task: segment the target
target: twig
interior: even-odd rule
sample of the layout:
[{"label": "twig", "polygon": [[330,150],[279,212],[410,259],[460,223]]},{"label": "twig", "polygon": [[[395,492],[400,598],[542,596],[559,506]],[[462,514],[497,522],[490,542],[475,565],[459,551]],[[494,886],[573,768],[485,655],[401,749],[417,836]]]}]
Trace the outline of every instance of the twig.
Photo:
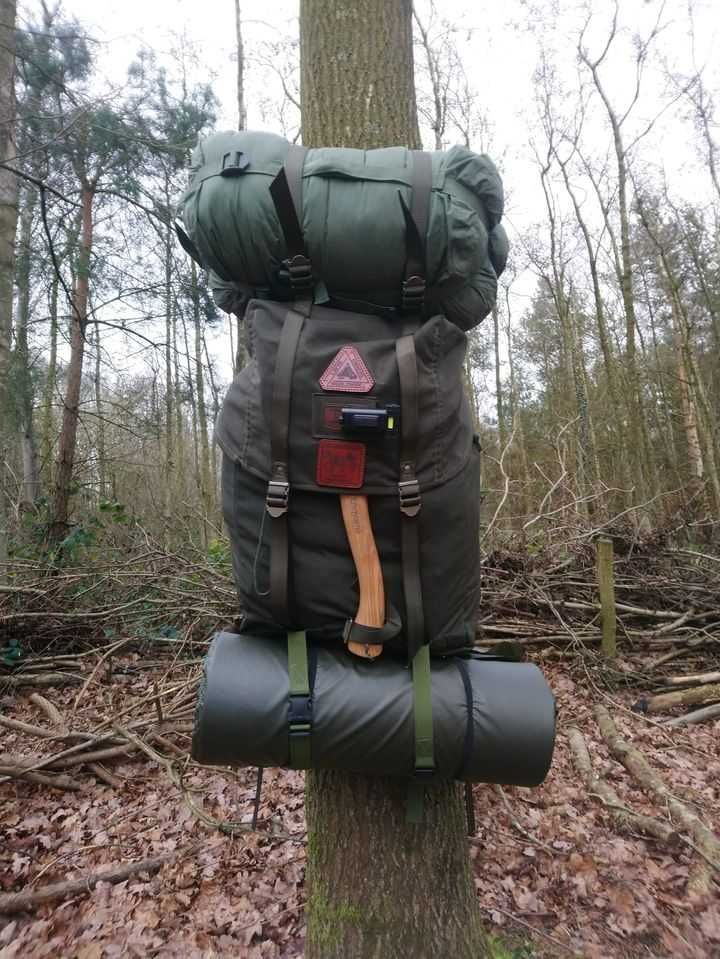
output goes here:
[{"label": "twig", "polygon": [[35,907],[49,901],[60,900],[92,891],[100,881],[115,884],[143,873],[154,874],[164,865],[177,858],[186,858],[196,853],[205,843],[195,844],[183,852],[176,851],[157,857],[149,858],[87,875],[79,878],[51,884],[37,889],[0,895],[0,914],[14,914],[31,910]]}]

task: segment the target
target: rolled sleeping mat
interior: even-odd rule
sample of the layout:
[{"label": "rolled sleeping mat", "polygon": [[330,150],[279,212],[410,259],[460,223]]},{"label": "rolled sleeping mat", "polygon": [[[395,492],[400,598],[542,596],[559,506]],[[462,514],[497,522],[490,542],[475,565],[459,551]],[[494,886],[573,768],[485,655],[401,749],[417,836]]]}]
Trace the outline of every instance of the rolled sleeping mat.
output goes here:
[{"label": "rolled sleeping mat", "polygon": [[[540,670],[532,664],[493,661],[469,655],[433,659],[431,667],[435,765],[437,777],[535,787],[543,781],[551,763],[555,734],[555,701]],[[309,669],[312,706],[311,767],[382,776],[412,776],[414,769],[413,683],[410,668],[388,656],[372,662],[349,655],[344,648],[309,647]],[[193,759],[208,765],[290,766],[288,646],[282,641],[221,632],[214,637],[208,653],[197,708],[192,748]]]}]

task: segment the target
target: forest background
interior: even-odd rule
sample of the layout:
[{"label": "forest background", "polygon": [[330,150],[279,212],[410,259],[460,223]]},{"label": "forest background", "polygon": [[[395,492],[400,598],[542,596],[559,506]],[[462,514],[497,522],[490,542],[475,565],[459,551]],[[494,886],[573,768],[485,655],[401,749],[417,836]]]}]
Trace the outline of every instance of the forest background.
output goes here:
[{"label": "forest background", "polygon": [[[600,530],[624,534],[657,529],[692,541],[712,538],[720,509],[719,442],[720,376],[719,182],[715,106],[718,77],[712,4],[511,4],[500,13],[418,5],[415,22],[418,99],[425,146],[440,149],[458,141],[493,155],[505,177],[513,252],[493,317],[470,335],[466,378],[485,450],[486,546],[511,541],[531,550]],[[16,37],[16,127],[6,146],[3,182],[6,231],[17,200],[14,252],[2,267],[14,280],[4,299],[1,342],[3,486],[0,562],[49,555],[73,560],[104,538],[132,538],[134,528],[171,550],[192,544],[204,553],[225,553],[218,509],[218,458],[212,442],[212,423],[233,370],[243,362],[242,325],[214,308],[204,280],[173,239],[172,222],[192,147],[210,129],[249,124],[299,137],[298,44],[292,6],[279,4],[259,18],[247,3],[240,33],[229,1],[212,21],[187,4],[155,9],[143,30],[140,7],[109,8],[101,28],[79,2],[22,7]]]},{"label": "forest background", "polygon": [[[303,818],[302,778],[292,771],[267,771],[262,796],[249,769],[204,769],[187,757],[202,656],[209,635],[239,612],[218,502],[218,459],[211,428],[229,379],[245,361],[243,322],[214,308],[204,275],[181,253],[172,224],[194,143],[213,129],[251,125],[301,138],[297,7],[293,4],[215,3],[210,11],[185,3],[109,4],[60,4],[0,1],[0,724],[5,752],[0,756],[0,915],[24,915],[0,927],[1,954],[58,955],[82,940],[83,959],[163,947],[162,955],[324,955],[327,931],[362,945],[356,912],[319,895],[312,881],[314,834],[335,836],[342,796],[357,813],[358,792],[329,790],[320,829],[310,774],[309,817]],[[478,786],[468,800],[472,870],[453,869],[471,915],[476,897],[491,928],[534,937],[506,949],[476,930],[492,955],[707,956],[720,940],[717,888],[720,842],[707,826],[717,808],[717,736],[706,722],[720,716],[719,630],[720,264],[716,16],[711,3],[518,3],[497,9],[418,3],[413,18],[417,100],[424,145],[438,150],[456,142],[491,153],[505,177],[512,254],[492,317],[470,335],[464,379],[484,449],[483,590],[477,641],[513,657],[529,650],[544,666],[562,717],[551,775],[534,793]],[[432,902],[455,922],[437,923],[430,938],[437,954],[472,925],[458,920],[459,897]],[[441,817],[465,857],[459,793]],[[415,852],[443,851],[443,830],[427,827]],[[383,816],[385,848],[403,845],[404,827]],[[327,0],[305,0],[300,24],[316,24]],[[386,923],[386,942],[404,954],[407,942]],[[410,33],[410,4],[397,0],[394,10]],[[357,19],[367,7],[358,0],[343,9]],[[387,854],[402,882],[403,859]],[[103,882],[116,883],[110,906]]]}]

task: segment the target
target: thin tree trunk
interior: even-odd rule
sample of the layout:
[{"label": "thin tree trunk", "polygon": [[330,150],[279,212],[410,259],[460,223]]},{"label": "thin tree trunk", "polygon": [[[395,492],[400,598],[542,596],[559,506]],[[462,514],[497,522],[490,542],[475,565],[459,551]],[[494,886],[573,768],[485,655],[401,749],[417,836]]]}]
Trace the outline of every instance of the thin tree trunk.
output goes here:
[{"label": "thin tree trunk", "polygon": [[[411,827],[405,820],[405,785],[335,772],[307,773],[308,890],[306,959],[396,959],[452,956],[456,959],[482,959],[488,951],[475,894],[457,785],[445,783],[432,789],[423,823]],[[369,148],[399,144],[420,147],[413,80],[412,8],[410,0],[301,0],[300,15],[303,143]]]},{"label": "thin tree trunk", "polygon": [[93,210],[94,184],[84,181],[81,188],[81,237],[78,266],[72,306],[71,325],[71,352],[68,367],[61,428],[58,445],[48,541],[55,546],[67,535],[74,462],[75,456],[87,319],[90,260],[93,238]]},{"label": "thin tree trunk", "polygon": [[202,342],[203,344],[202,319],[200,309],[200,298],[196,263],[191,263],[191,281],[193,309],[195,373],[199,437],[200,477],[200,495],[205,517],[203,524],[203,544],[207,547],[208,529],[206,520],[212,513],[212,491],[210,477],[210,458],[207,413],[205,398]]},{"label": "thin tree trunk", "polygon": [[14,365],[15,369],[14,386],[16,413],[22,451],[23,475],[21,503],[23,509],[32,509],[40,495],[40,482],[34,420],[34,389],[31,375],[28,338],[28,330],[30,319],[30,294],[32,229],[36,205],[36,194],[34,189],[26,193],[25,201],[20,218],[19,247],[16,269],[16,283],[18,294]]},{"label": "thin tree trunk", "polygon": [[[6,489],[6,464],[10,443],[7,427],[10,402],[7,385],[9,372],[13,298],[14,246],[17,217],[17,178],[10,172],[0,168],[0,583],[7,579],[7,569],[10,509]],[[6,163],[13,160],[15,153],[15,127],[16,109],[14,83],[16,0],[0,0],[0,161]]]},{"label": "thin tree trunk", "polygon": [[245,130],[247,126],[247,119],[244,86],[244,75],[245,63],[240,2],[240,0],[235,0],[236,44],[237,68],[237,86],[238,130]]},{"label": "thin tree trunk", "polygon": [[53,418],[53,404],[56,386],[58,328],[58,303],[59,281],[58,276],[53,272],[50,291],[49,314],[49,348],[48,363],[43,393],[42,410],[41,446],[42,452],[42,464],[49,482],[51,483],[52,463],[55,434]]},{"label": "thin tree trunk", "polygon": [[500,362],[500,336],[499,317],[497,307],[494,307],[492,311],[494,342],[495,376],[496,396],[496,408],[498,423],[498,428],[500,451],[504,450],[506,443],[506,429]]},{"label": "thin tree trunk", "polygon": [[107,477],[104,412],[103,407],[101,369],[101,351],[100,328],[99,324],[96,320],[94,327],[95,368],[94,373],[94,391],[97,421],[96,432],[96,447],[98,478],[98,495],[100,502],[106,498]]},{"label": "thin tree trunk", "polygon": [[174,407],[173,398],[174,383],[173,372],[173,332],[172,323],[173,313],[172,309],[173,303],[172,280],[170,257],[170,229],[168,228],[166,236],[165,263],[165,422],[164,427],[165,451],[164,502],[163,541],[166,549],[171,548],[171,531],[173,527],[174,483],[176,462],[175,455],[175,432],[173,420]]}]

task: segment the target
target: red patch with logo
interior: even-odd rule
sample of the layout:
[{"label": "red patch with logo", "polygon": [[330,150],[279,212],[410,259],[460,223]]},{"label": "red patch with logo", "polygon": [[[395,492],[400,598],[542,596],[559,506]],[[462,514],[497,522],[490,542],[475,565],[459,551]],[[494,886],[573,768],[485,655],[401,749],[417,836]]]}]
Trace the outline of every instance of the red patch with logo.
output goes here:
[{"label": "red patch with logo", "polygon": [[356,489],[363,486],[366,450],[364,444],[360,443],[324,439],[319,441],[318,450],[316,478],[317,485]]},{"label": "red patch with logo", "polygon": [[344,346],[339,351],[320,379],[320,386],[327,391],[366,393],[374,387],[374,380],[366,365],[357,349],[352,346]]}]

